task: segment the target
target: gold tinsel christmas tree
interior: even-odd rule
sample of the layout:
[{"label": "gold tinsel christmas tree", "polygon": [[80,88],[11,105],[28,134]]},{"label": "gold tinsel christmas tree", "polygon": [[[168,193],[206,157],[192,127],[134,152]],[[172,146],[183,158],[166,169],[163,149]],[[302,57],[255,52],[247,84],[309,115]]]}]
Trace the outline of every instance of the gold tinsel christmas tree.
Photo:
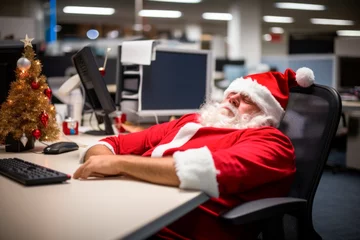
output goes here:
[{"label": "gold tinsel christmas tree", "polygon": [[42,67],[41,62],[35,58],[35,54],[31,42],[33,39],[26,35],[25,39],[21,40],[24,44],[24,49],[23,56],[17,62],[17,68],[15,72],[16,76],[16,81],[12,82],[10,88],[7,100],[1,105],[0,114],[0,140],[3,141],[10,136],[12,139],[20,141],[25,146],[27,142],[34,138],[43,141],[50,141],[57,140],[60,132],[56,121],[56,113],[55,108],[50,101],[52,92],[46,82],[46,77],[41,75]]}]

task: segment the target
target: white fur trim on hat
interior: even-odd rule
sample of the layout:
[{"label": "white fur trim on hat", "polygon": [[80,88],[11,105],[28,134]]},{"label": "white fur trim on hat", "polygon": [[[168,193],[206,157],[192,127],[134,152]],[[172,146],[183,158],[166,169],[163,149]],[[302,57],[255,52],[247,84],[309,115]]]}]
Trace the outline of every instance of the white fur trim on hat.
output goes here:
[{"label": "white fur trim on hat", "polygon": [[268,88],[260,84],[255,80],[254,80],[249,77],[245,78],[239,78],[233,81],[225,91],[224,95],[227,96],[230,92],[243,93],[250,97],[253,102],[256,103],[259,108],[268,116],[273,117],[273,123],[275,127],[279,126],[280,122],[282,119],[285,112],[280,104],[271,93]]},{"label": "white fur trim on hat", "polygon": [[296,72],[296,80],[299,86],[303,87],[305,88],[311,86],[313,83],[314,85],[315,77],[313,72],[310,68],[302,67],[303,68],[299,68]]},{"label": "white fur trim on hat", "polygon": [[180,182],[180,188],[187,189],[194,189],[203,191],[207,194],[212,197],[219,197],[219,193],[218,184],[216,176],[218,172],[215,166],[210,150],[206,146],[204,147],[195,149],[191,149],[184,151],[176,151],[173,155],[175,161],[175,165],[176,173],[179,178]]}]

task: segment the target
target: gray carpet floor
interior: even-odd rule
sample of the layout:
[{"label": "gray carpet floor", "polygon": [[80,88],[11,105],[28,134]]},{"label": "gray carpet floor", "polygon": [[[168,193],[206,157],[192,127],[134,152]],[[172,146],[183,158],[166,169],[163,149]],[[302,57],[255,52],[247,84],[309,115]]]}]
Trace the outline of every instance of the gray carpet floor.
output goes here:
[{"label": "gray carpet floor", "polygon": [[313,217],[314,227],[324,240],[360,240],[360,171],[343,170],[333,174],[331,170],[325,170],[320,181],[315,197],[313,207]]}]

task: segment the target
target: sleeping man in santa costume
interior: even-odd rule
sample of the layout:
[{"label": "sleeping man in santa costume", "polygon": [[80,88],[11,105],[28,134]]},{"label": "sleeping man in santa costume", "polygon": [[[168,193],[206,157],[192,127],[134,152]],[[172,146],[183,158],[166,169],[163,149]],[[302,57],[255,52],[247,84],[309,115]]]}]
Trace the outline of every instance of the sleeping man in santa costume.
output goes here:
[{"label": "sleeping man in santa costume", "polygon": [[295,172],[295,155],[293,146],[288,137],[277,129],[284,115],[289,96],[289,88],[296,86],[308,87],[314,83],[314,73],[309,68],[301,68],[295,72],[288,68],[284,74],[279,72],[270,72],[251,75],[234,80],[225,91],[223,101],[219,103],[206,102],[197,113],[185,115],[179,119],[150,127],[144,131],[105,138],[89,148],[81,157],[84,164],[80,166],[74,174],[75,179],[86,179],[90,177],[101,177],[117,175],[128,175],[144,181],[187,189],[201,190],[212,198],[155,235],[150,239],[240,239],[251,239],[256,231],[255,226],[233,227],[224,224],[218,219],[219,214],[243,202],[268,197],[279,197],[287,195]]}]

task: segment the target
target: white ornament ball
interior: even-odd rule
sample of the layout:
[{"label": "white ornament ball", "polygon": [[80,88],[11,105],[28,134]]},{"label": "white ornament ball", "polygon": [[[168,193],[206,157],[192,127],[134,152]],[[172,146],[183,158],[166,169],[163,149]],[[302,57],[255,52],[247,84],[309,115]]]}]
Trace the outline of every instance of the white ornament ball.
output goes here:
[{"label": "white ornament ball", "polygon": [[26,71],[31,67],[31,63],[30,60],[26,59],[28,58],[23,57],[21,58],[17,61],[17,66],[20,70],[25,71]]}]

